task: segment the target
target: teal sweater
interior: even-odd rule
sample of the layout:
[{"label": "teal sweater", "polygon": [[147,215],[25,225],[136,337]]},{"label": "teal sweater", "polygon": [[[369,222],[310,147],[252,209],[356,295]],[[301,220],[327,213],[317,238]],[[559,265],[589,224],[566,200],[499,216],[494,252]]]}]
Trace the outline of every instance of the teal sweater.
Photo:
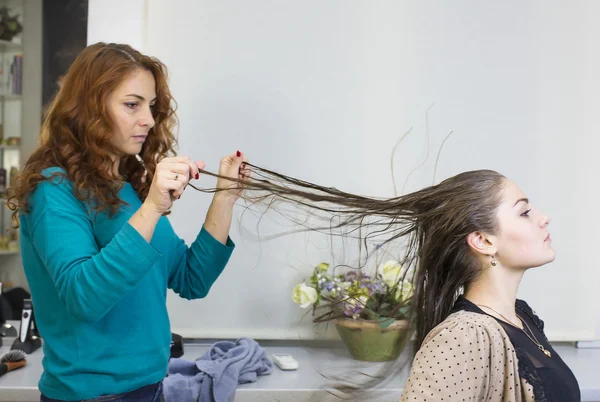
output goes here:
[{"label": "teal sweater", "polygon": [[[41,183],[30,197],[29,212],[21,216],[21,244],[23,265],[31,291],[37,325],[44,342],[43,374],[39,382],[40,391],[50,399],[77,400],[130,391],[162,380],[167,371],[171,337],[166,301],[167,287],[187,299],[204,298],[227,263],[234,247],[230,238],[224,246],[203,228],[189,248],[175,233],[166,217],[160,217],[150,244],[127,222],[142,204],[131,184],[126,184],[118,196],[128,204],[110,218],[108,212],[94,213],[87,202],[80,201],[73,195],[73,182],[59,177]],[[47,176],[59,169],[51,168],[43,172]]]}]

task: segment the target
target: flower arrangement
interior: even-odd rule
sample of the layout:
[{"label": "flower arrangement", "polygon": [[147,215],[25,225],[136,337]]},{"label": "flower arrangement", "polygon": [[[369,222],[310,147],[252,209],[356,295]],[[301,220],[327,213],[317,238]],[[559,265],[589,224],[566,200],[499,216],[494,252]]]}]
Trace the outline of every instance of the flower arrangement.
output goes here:
[{"label": "flower arrangement", "polygon": [[356,320],[369,320],[377,322],[383,329],[397,320],[406,319],[413,293],[413,287],[410,272],[406,272],[398,261],[392,260],[386,262],[380,266],[375,275],[368,275],[359,270],[350,270],[341,274],[330,273],[330,265],[324,262],[315,267],[309,279],[295,286],[293,293],[293,300],[303,308],[313,307],[313,316],[319,308],[327,311],[320,315],[313,319],[315,323],[341,318],[348,318]]}]

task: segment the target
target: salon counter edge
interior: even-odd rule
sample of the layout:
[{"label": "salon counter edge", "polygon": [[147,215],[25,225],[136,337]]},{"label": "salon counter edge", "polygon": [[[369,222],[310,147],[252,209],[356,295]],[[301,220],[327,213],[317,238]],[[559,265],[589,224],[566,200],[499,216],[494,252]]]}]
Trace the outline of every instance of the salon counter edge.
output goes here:
[{"label": "salon counter edge", "polygon": [[[349,354],[341,343],[328,341],[297,342],[283,341],[259,341],[269,357],[274,353],[290,353],[299,363],[299,369],[295,371],[283,371],[274,366],[272,374],[258,378],[257,382],[238,386],[235,398],[235,402],[275,402],[340,401],[324,389],[329,383],[324,376],[341,375],[353,367],[358,367],[374,375],[382,365],[378,363],[362,363],[351,359]],[[568,345],[556,345],[556,350],[573,371],[581,387],[582,401],[589,402],[600,402],[600,349],[581,349]],[[38,402],[40,393],[36,387],[42,371],[42,348],[27,356],[27,366],[0,377],[0,402]],[[369,401],[384,402],[397,402],[408,374],[408,368],[385,385],[385,390],[369,396]],[[193,360],[202,355],[213,342],[197,342],[184,343],[184,359]],[[5,338],[0,350],[0,356],[9,351],[13,339]]]}]

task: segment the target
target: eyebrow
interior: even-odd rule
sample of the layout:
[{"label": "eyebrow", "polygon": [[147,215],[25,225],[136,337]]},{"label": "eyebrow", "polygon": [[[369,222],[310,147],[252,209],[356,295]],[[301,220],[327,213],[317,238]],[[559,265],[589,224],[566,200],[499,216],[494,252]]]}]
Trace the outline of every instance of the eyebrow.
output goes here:
[{"label": "eyebrow", "polygon": [[[129,96],[134,97],[142,101],[146,100],[145,99],[143,96],[136,94],[128,94],[125,96]],[[156,96],[155,98],[151,100],[151,102],[156,101]]]},{"label": "eyebrow", "polygon": [[521,202],[529,203],[529,199],[527,198],[520,198],[522,199],[517,200],[513,206],[513,207],[520,203]]}]

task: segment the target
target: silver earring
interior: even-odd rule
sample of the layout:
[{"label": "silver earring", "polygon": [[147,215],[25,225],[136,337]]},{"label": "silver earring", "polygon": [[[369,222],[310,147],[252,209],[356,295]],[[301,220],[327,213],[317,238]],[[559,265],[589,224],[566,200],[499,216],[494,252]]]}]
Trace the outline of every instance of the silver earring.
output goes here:
[{"label": "silver earring", "polygon": [[497,264],[497,259],[496,261],[495,256],[492,256],[491,264],[492,266],[496,266]]}]

